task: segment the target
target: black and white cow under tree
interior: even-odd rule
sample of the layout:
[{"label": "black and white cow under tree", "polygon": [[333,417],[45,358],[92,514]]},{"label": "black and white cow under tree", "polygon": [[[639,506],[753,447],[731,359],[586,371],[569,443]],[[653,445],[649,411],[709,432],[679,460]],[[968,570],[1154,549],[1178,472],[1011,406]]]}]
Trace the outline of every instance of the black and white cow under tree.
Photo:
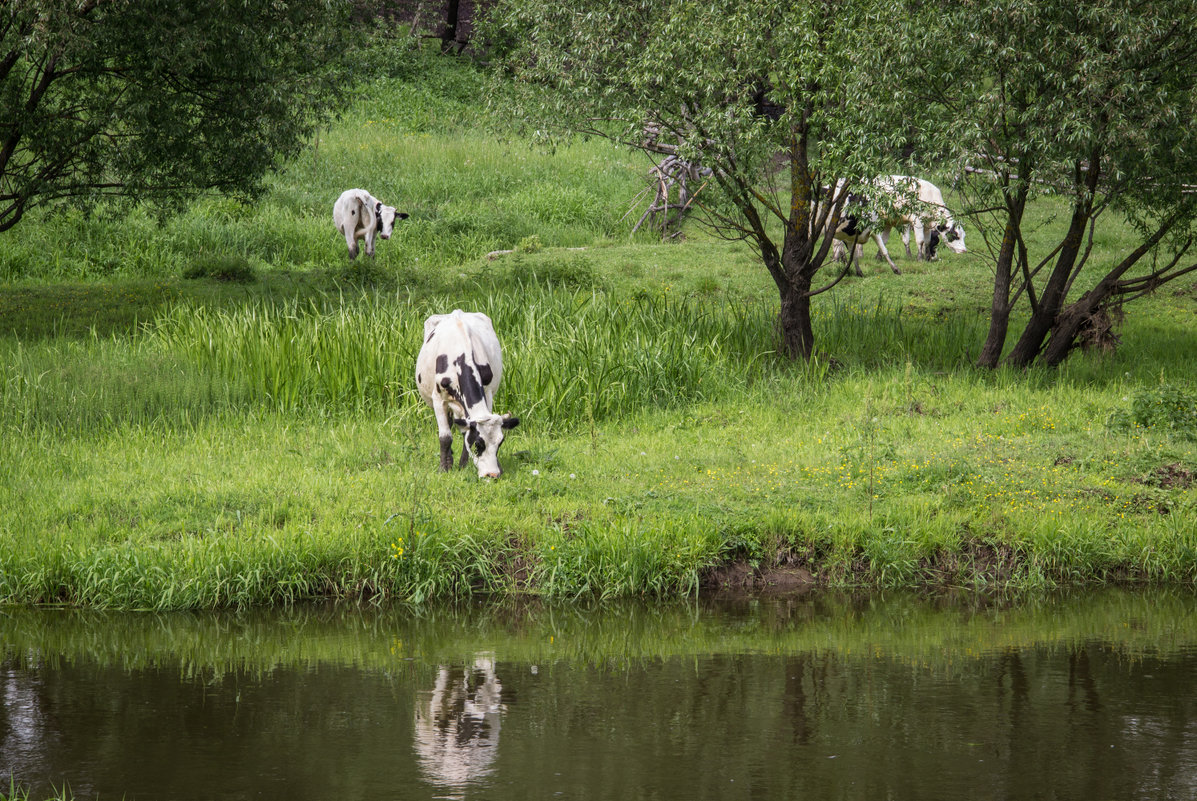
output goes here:
[{"label": "black and white cow under tree", "polygon": [[420,394],[435,413],[440,444],[440,469],[447,472],[452,466],[453,427],[463,433],[463,445],[459,467],[465,467],[467,457],[474,461],[480,477],[496,478],[502,473],[498,459],[498,450],[504,440],[506,431],[518,425],[520,419],[509,414],[498,415],[493,412],[493,399],[500,382],[503,369],[500,345],[491,320],[485,313],[457,310],[447,314],[430,315],[424,323],[424,342],[417,357],[416,380]]},{"label": "black and white cow under tree", "polygon": [[[909,240],[913,231],[920,260],[935,261],[938,245],[942,242],[955,253],[967,252],[964,241],[964,229],[954,218],[944,202],[942,192],[932,182],[909,176],[891,175],[876,179],[872,186],[864,190],[867,194],[866,209],[853,211],[850,216],[847,203],[841,217],[840,228],[856,219],[868,219],[869,225],[852,237],[837,230],[834,258],[841,261],[845,249],[841,242],[858,247],[871,237],[878,246],[877,260],[885,260],[895,272],[899,272],[889,255],[887,247],[890,231],[894,228],[900,229],[907,256],[911,256]],[[854,251],[857,276],[862,274],[859,265],[860,251]]]}]

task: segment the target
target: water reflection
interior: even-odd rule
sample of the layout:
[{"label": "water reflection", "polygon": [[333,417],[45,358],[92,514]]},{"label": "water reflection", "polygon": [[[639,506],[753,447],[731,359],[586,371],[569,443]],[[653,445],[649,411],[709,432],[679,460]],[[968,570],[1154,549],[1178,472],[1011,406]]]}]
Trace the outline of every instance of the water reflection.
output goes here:
[{"label": "water reflection", "polygon": [[497,753],[503,707],[501,701],[502,686],[496,673],[493,654],[477,654],[467,666],[438,665],[433,689],[425,694],[417,705],[415,720],[415,749],[428,781],[452,791],[459,791],[491,774]]},{"label": "water reflection", "polygon": [[320,606],[257,614],[124,615],[73,611],[0,610],[0,783],[10,773],[39,800],[68,782],[77,797],[212,799],[364,797],[526,799],[875,799],[879,798],[1064,799],[1197,798],[1197,600],[1191,592],[1107,593],[1006,603],[986,599],[926,600],[915,596],[817,597],[711,604],[390,609]]}]

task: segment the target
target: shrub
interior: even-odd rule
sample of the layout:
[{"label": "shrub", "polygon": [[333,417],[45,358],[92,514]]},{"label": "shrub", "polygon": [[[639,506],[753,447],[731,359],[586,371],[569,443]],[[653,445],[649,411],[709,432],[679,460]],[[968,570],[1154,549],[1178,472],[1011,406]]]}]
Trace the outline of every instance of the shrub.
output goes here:
[{"label": "shrub", "polygon": [[1153,428],[1169,431],[1186,440],[1197,440],[1197,394],[1188,388],[1167,384],[1161,384],[1156,388],[1137,391],[1130,399],[1130,408],[1114,411],[1108,422],[1109,427],[1114,429]]}]

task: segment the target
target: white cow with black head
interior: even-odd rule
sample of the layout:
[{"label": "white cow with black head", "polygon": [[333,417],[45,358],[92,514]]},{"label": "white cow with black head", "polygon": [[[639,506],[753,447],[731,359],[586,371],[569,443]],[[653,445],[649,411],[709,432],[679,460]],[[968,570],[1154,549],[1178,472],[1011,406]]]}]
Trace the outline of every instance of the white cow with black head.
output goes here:
[{"label": "white cow with black head", "polygon": [[[953,218],[938,187],[926,180],[907,176],[893,175],[879,178],[870,192],[873,225],[866,235],[855,239],[857,247],[871,236],[878,245],[878,260],[884,260],[898,273],[886,247],[891,229],[898,228],[902,231],[902,239],[908,257],[912,256],[909,242],[913,231],[920,260],[936,260],[938,245],[942,242],[955,253],[966,253],[964,228]],[[833,256],[838,260],[843,258],[843,247],[837,242]],[[848,239],[837,235],[837,239],[851,244]],[[857,265],[857,276],[862,273]]]},{"label": "white cow with black head", "polygon": [[500,345],[491,320],[485,313],[457,310],[447,314],[432,315],[424,322],[424,343],[417,357],[416,380],[421,397],[432,407],[436,418],[440,443],[440,466],[443,471],[450,470],[453,461],[452,446],[454,426],[463,433],[463,447],[459,467],[464,467],[468,456],[477,466],[479,477],[497,478],[502,473],[497,454],[508,430],[518,425],[520,418],[493,413],[493,396],[499,385],[503,369]]},{"label": "white cow with black head", "polygon": [[946,205],[941,190],[926,179],[893,175],[882,181],[882,187],[896,199],[895,205],[898,211],[890,226],[886,227],[878,233],[880,239],[887,241],[890,227],[903,227],[902,239],[906,248],[907,256],[911,255],[909,240],[912,230],[918,249],[918,258],[929,261],[937,259],[936,250],[941,241],[953,253],[966,253],[964,228],[953,217]]},{"label": "white cow with black head", "polygon": [[358,240],[365,240],[366,255],[373,257],[375,253],[375,237],[380,235],[382,239],[389,239],[392,234],[395,221],[409,218],[407,213],[397,212],[396,208],[384,204],[364,189],[350,189],[342,193],[334,204],[333,218],[335,226],[345,239],[351,260],[358,255]]}]

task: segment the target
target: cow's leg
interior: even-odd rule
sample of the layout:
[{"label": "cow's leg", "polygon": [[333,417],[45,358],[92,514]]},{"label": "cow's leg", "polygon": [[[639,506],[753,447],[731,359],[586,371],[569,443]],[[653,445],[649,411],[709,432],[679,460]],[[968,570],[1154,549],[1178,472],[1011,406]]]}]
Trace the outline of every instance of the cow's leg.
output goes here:
[{"label": "cow's leg", "polygon": [[859,277],[865,277],[860,264],[862,251],[854,241],[848,246],[849,254],[849,268],[854,268],[855,275]]},{"label": "cow's leg", "polygon": [[355,259],[358,254],[357,240],[353,232],[352,227],[343,232],[347,244],[350,260]]},{"label": "cow's leg", "polygon": [[908,224],[902,228],[902,240],[905,247],[906,255],[908,259],[912,256],[910,245],[911,233],[911,226]]},{"label": "cow's leg", "polygon": [[843,261],[846,255],[846,249],[844,243],[838,239],[834,239],[832,245],[832,249],[831,254],[833,262],[839,263]]},{"label": "cow's leg", "polygon": [[462,438],[462,449],[458,466],[459,470],[465,468],[469,462],[469,450],[468,443],[466,439],[467,434],[463,431]]},{"label": "cow's leg", "polygon": [[887,248],[890,232],[889,228],[874,234],[874,238],[879,242],[879,248],[875,258],[882,261],[885,257],[882,252],[882,247]]},{"label": "cow's leg", "polygon": [[912,223],[912,227],[917,248],[919,260],[926,260],[925,247],[925,233],[922,219],[915,219]]},{"label": "cow's leg", "polygon": [[452,467],[453,460],[452,455],[453,432],[449,423],[448,411],[443,400],[434,397],[432,405],[438,428],[438,435],[440,447],[440,470],[447,473]]},{"label": "cow's leg", "polygon": [[372,258],[375,256],[375,238],[373,230],[368,230],[365,236],[365,244],[366,246],[365,251],[368,256]]},{"label": "cow's leg", "polygon": [[900,275],[901,271],[895,264],[890,257],[887,250],[885,242],[881,233],[874,233],[874,239],[878,245],[879,251],[894,273]]}]

